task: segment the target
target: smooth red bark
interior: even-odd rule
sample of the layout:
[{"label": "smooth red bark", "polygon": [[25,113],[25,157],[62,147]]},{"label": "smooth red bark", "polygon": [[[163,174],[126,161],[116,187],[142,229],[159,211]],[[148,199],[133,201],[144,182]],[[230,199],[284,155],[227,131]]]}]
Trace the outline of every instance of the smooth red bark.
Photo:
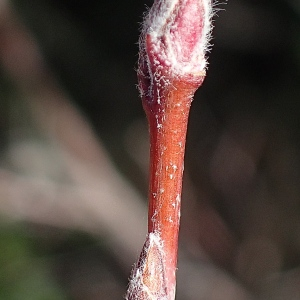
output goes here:
[{"label": "smooth red bark", "polygon": [[175,276],[177,261],[178,237],[180,218],[181,195],[182,185],[182,178],[184,166],[184,158],[187,126],[190,107],[194,93],[198,86],[185,83],[181,81],[173,81],[172,84],[167,86],[164,91],[163,95],[160,95],[160,103],[156,100],[152,103],[144,103],[144,107],[148,118],[150,135],[150,176],[149,199],[148,226],[148,232],[158,234],[161,240],[164,259],[164,268],[166,283],[169,289],[173,289],[176,281]]}]

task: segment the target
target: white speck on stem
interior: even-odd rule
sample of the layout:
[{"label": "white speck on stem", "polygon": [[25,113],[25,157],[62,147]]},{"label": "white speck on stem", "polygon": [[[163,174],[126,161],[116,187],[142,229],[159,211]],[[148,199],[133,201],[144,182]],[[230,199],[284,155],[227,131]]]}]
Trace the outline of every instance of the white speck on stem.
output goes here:
[{"label": "white speck on stem", "polygon": [[156,218],[157,214],[156,211],[151,218],[151,220],[154,224],[156,222]]},{"label": "white speck on stem", "polygon": [[177,194],[176,198],[176,202],[178,206],[180,204],[181,198],[180,194]]}]

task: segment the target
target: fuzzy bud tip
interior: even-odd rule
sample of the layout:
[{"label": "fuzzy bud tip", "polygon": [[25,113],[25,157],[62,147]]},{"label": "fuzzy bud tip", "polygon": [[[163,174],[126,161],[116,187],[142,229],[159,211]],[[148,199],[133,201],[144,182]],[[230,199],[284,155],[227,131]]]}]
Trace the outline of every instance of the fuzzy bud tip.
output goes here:
[{"label": "fuzzy bud tip", "polygon": [[211,0],[155,0],[144,21],[140,41],[139,75],[143,75],[152,83],[156,74],[162,72],[168,77],[187,77],[196,78],[205,75],[206,63],[207,65],[205,54],[209,45],[211,30],[212,5]]}]

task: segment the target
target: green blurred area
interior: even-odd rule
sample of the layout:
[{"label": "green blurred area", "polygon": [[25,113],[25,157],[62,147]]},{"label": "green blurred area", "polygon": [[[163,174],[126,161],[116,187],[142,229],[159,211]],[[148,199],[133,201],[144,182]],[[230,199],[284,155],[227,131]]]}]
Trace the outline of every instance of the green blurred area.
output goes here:
[{"label": "green blurred area", "polygon": [[49,253],[38,253],[35,249],[36,238],[28,236],[28,233],[21,224],[13,224],[9,226],[9,224],[2,224],[0,231],[0,290],[0,298],[9,300],[28,299],[46,299],[67,299],[66,294],[53,277],[51,270],[53,267],[53,263]]}]

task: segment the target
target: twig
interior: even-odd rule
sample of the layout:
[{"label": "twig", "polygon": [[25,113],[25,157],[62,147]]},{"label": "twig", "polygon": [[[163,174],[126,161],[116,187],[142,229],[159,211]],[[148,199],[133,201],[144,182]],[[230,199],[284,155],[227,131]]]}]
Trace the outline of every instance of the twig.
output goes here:
[{"label": "twig", "polygon": [[183,167],[186,134],[189,111],[194,93],[204,80],[206,63],[205,55],[211,28],[211,2],[206,0],[156,0],[145,20],[140,40],[140,50],[138,76],[139,86],[144,108],[148,118],[150,133],[150,179],[149,194],[148,235],[138,262],[133,271],[126,299],[161,299],[171,300],[175,298],[177,254]]}]

